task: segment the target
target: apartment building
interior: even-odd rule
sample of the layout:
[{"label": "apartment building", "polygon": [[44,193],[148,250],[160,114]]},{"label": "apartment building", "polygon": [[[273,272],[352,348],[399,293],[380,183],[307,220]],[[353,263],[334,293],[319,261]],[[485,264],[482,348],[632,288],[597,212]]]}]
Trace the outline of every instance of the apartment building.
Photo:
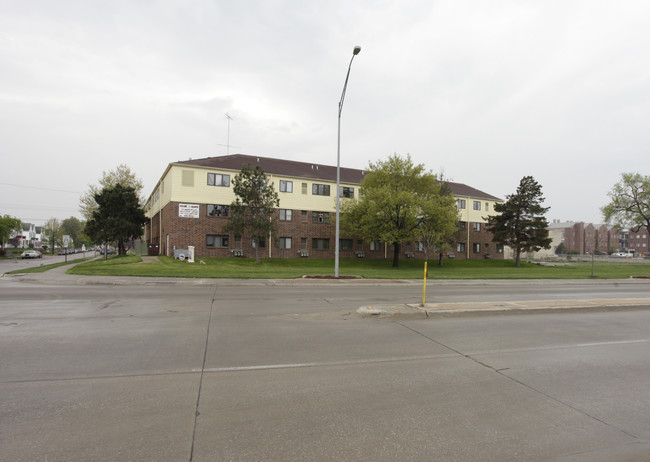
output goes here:
[{"label": "apartment building", "polygon": [[[563,240],[567,252],[576,252],[580,254],[598,254],[605,255],[617,252],[629,252],[638,255],[644,255],[648,254],[649,240],[650,235],[645,227],[635,232],[631,230],[622,232],[615,227],[610,225],[579,222],[569,222],[562,228]],[[564,225],[558,223],[558,227]]]},{"label": "apartment building", "polygon": [[[146,202],[146,212],[149,220],[144,227],[150,254],[173,256],[175,249],[185,249],[194,245],[196,257],[252,256],[255,250],[250,236],[232,236],[221,231],[229,217],[229,206],[235,199],[231,180],[240,172],[243,165],[261,166],[280,196],[280,205],[277,211],[278,227],[277,239],[258,243],[262,256],[277,258],[301,257],[334,258],[336,171],[334,166],[238,154],[187,160],[169,164]],[[503,248],[493,243],[484,218],[493,213],[495,204],[501,199],[461,183],[449,183],[456,198],[461,222],[457,241],[449,256],[456,258],[503,258]],[[389,243],[366,241],[354,236],[340,236],[340,258],[387,258],[392,255]],[[358,198],[360,186],[365,174],[364,170],[341,168],[341,201]],[[424,258],[424,249],[421,243],[413,242],[403,246],[403,258]]]}]

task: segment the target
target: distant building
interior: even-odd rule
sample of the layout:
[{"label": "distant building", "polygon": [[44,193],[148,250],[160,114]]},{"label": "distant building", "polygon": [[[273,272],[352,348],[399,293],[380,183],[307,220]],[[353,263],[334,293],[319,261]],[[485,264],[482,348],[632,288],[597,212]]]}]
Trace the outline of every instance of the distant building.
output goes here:
[{"label": "distant building", "polygon": [[569,253],[605,255],[617,252],[630,252],[640,256],[648,254],[648,244],[649,234],[645,227],[636,232],[631,231],[621,232],[616,227],[611,225],[580,222],[565,222],[555,221],[549,225],[549,231],[557,236],[561,235],[559,242],[554,239],[552,250],[556,249],[561,241],[565,247],[565,253]]},{"label": "distant building", "polygon": [[628,232],[621,235],[622,236],[621,240],[627,245],[625,249],[621,249],[621,251],[627,251],[639,256],[645,256],[649,254],[648,245],[649,247],[649,234],[647,228],[643,227],[636,231],[629,230]]},{"label": "distant building", "polygon": [[[281,258],[302,256],[326,258],[334,258],[336,173],[336,167],[318,164],[236,154],[170,163],[146,201],[147,222],[145,226],[145,234],[150,253],[172,256],[175,249],[184,249],[194,245],[196,257],[252,256],[254,249],[250,236],[233,236],[222,232],[223,225],[229,220],[229,207],[235,198],[231,182],[245,164],[261,167],[273,183],[280,197],[280,204],[277,211],[278,227],[278,240],[259,243],[265,257]],[[494,206],[500,199],[464,184],[449,182],[455,197],[461,221],[456,243],[450,254],[457,258],[503,258],[503,247],[492,242],[484,217],[494,213]],[[390,245],[383,242],[362,240],[354,236],[340,236],[340,258],[385,258],[391,255]],[[363,170],[341,168],[341,185],[340,196],[342,201],[358,197],[360,186],[365,174]],[[423,243],[412,242],[403,246],[402,258],[424,258]]]}]

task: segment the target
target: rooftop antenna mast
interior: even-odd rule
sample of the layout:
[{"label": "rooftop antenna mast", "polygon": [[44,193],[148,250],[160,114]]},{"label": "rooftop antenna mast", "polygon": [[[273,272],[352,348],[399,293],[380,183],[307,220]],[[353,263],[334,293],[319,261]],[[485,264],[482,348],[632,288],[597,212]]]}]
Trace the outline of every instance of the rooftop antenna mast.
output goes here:
[{"label": "rooftop antenna mast", "polygon": [[239,146],[231,146],[229,141],[230,137],[230,121],[235,119],[233,119],[228,113],[224,113],[228,121],[227,143],[228,144],[217,144],[220,146],[226,146],[227,148],[227,155],[229,155],[229,151],[230,147],[238,148],[242,148]]},{"label": "rooftop antenna mast", "polygon": [[230,121],[233,120],[231,116],[227,113],[225,113],[225,115],[228,121],[227,143],[227,155],[229,155],[230,144],[229,140],[230,136]]}]

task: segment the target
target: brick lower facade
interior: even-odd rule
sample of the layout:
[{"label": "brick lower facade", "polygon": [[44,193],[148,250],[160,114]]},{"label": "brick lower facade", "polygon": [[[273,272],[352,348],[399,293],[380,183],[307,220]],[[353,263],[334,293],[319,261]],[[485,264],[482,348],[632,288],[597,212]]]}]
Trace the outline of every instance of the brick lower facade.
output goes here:
[{"label": "brick lower facade", "polygon": [[[161,211],[153,215],[145,226],[145,235],[150,248],[156,249],[159,255],[173,256],[173,249],[186,249],[190,246],[195,246],[195,258],[231,257],[236,255],[235,250],[242,250],[245,257],[253,257],[255,253],[250,236],[245,234],[240,241],[229,235],[226,242],[220,237],[214,239],[220,246],[208,246],[207,236],[225,236],[221,228],[230,219],[226,217],[208,216],[206,204],[199,204],[199,218],[179,217],[179,202],[169,202]],[[291,210],[291,220],[277,220],[277,236],[273,242],[266,241],[259,250],[261,258],[296,258],[304,255],[313,258],[335,258],[335,213],[324,213],[316,217],[320,222],[315,222],[312,211]],[[446,257],[461,259],[503,258],[503,249],[492,242],[491,234],[485,230],[485,223],[480,223],[476,231],[473,223],[461,222],[461,228],[457,234],[457,243],[448,251],[444,253]],[[361,255],[365,258],[392,258],[392,248],[384,243],[372,243],[368,241],[341,235],[340,258],[356,258]],[[414,243],[402,245],[400,258],[424,259],[427,254]],[[290,248],[279,248],[281,241],[288,247],[290,238]],[[438,257],[429,252],[428,258]],[[322,248],[326,242],[328,248]]]}]

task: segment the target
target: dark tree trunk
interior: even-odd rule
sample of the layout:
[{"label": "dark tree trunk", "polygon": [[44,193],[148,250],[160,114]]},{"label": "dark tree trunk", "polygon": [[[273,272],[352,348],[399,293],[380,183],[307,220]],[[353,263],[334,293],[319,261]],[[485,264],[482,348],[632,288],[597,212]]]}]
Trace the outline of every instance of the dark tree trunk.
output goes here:
[{"label": "dark tree trunk", "polygon": [[399,243],[395,243],[394,246],[394,251],[393,262],[392,266],[395,268],[398,268],[399,266],[399,259],[400,245]]},{"label": "dark tree trunk", "polygon": [[516,250],[516,267],[520,267],[521,250],[522,249],[518,248]]},{"label": "dark tree trunk", "polygon": [[438,263],[441,268],[443,265],[443,254],[441,251],[439,254],[439,259]]},{"label": "dark tree trunk", "polygon": [[254,240],[255,244],[255,260],[257,264],[261,263],[261,261],[259,253],[259,238],[255,238]]}]

